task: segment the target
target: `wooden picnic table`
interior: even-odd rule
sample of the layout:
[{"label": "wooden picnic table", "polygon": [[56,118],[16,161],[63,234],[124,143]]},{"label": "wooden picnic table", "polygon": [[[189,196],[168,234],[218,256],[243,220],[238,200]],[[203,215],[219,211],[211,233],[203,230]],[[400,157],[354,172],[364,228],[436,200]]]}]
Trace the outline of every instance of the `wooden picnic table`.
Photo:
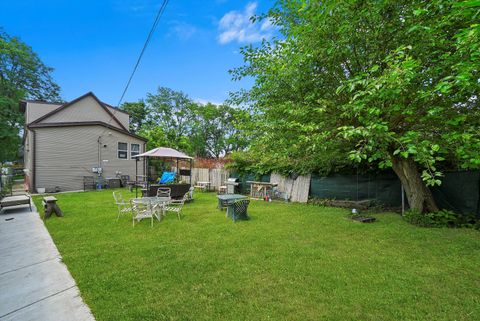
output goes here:
[{"label": "wooden picnic table", "polygon": [[265,198],[267,195],[268,191],[270,191],[279,184],[275,183],[266,182],[250,181],[246,181],[251,185],[250,192],[250,196],[253,198]]},{"label": "wooden picnic table", "polygon": [[51,196],[45,196],[47,197],[43,197],[44,208],[45,212],[44,219],[46,219],[50,217],[52,213],[53,211],[57,217],[62,217],[63,213],[57,204],[56,205],[57,200],[55,197]]},{"label": "wooden picnic table", "polygon": [[206,191],[210,190],[210,185],[212,184],[208,181],[197,181],[197,185],[195,187],[199,188],[204,191]]}]

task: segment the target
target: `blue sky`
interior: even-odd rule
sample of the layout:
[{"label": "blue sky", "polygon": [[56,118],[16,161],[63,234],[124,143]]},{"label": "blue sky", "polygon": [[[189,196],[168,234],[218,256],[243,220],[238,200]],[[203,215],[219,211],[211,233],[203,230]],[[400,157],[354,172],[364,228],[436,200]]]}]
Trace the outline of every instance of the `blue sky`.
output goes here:
[{"label": "blue sky", "polygon": [[[61,0],[40,1],[36,0],[0,1],[0,25],[8,34],[19,37],[36,51],[45,64],[55,68],[54,79],[62,87],[61,97],[68,101],[92,90],[102,100],[116,106],[162,0],[97,0],[69,1]],[[125,97],[124,101],[134,101],[145,96],[147,92],[154,92],[159,85],[183,91],[195,100],[203,102],[208,101],[219,103],[228,98],[228,92],[250,87],[251,81],[233,82],[227,70],[243,65],[243,58],[239,53],[239,48],[249,43],[258,43],[263,38],[270,38],[276,30],[267,22],[251,24],[248,19],[252,14],[265,13],[273,4],[274,0],[242,1],[216,0],[206,1],[180,1],[170,0],[168,5]]]}]

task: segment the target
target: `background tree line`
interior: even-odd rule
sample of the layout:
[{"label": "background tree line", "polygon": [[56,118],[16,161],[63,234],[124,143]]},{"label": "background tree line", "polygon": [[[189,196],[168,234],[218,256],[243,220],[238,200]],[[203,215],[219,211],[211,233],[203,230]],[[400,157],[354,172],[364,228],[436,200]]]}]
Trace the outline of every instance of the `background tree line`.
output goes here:
[{"label": "background tree line", "polygon": [[194,101],[181,91],[177,91],[164,87],[159,87],[156,93],[148,93],[146,98],[135,102],[129,102],[122,104],[121,108],[131,115],[130,130],[148,139],[147,147],[152,148],[160,146],[166,146],[181,150],[191,155],[206,158],[217,158],[228,155],[232,152],[244,149],[247,145],[247,141],[241,138],[237,124],[248,121],[250,116],[245,110],[225,105],[216,105],[211,103],[201,104]]}]

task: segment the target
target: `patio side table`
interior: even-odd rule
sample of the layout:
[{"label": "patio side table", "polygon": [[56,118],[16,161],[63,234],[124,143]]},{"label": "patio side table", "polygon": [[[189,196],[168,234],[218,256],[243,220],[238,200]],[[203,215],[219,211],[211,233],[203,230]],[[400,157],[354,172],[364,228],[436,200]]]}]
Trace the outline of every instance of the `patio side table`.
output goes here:
[{"label": "patio side table", "polygon": [[227,208],[227,210],[226,217],[230,216],[235,215],[233,207],[232,207],[235,202],[235,201],[240,200],[247,199],[247,197],[243,195],[237,194],[225,194],[221,195],[217,195],[218,201],[218,206],[217,204],[218,209],[222,210],[223,208]]}]

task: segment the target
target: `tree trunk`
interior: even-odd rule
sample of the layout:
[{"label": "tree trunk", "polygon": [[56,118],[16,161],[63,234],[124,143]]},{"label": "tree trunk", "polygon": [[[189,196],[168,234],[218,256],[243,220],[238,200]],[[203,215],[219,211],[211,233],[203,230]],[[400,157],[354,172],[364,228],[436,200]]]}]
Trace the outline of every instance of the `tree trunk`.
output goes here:
[{"label": "tree trunk", "polygon": [[393,158],[393,169],[399,178],[404,187],[410,208],[418,211],[422,213],[427,212],[435,212],[439,210],[434,200],[431,192],[423,180],[422,180],[415,163],[411,158]]}]

